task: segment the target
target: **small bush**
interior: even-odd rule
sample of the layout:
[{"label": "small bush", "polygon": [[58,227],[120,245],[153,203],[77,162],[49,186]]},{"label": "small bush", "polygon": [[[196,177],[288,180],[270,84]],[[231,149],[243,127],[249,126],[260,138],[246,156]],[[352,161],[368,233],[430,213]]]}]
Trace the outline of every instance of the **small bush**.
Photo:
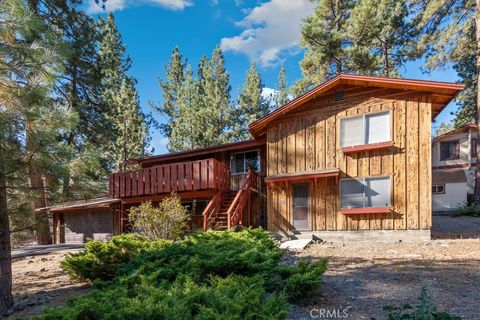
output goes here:
[{"label": "small bush", "polygon": [[158,207],[154,207],[151,202],[146,202],[137,207],[130,208],[129,219],[135,232],[151,240],[166,239],[174,240],[179,238],[184,232],[186,230],[189,217],[187,210],[181,203],[181,199],[176,194],[172,193],[172,195],[162,200],[158,205]]},{"label": "small bush", "polygon": [[457,216],[463,215],[467,216],[480,217],[480,205],[471,204],[468,204],[458,207],[453,211],[454,215],[459,215]]},{"label": "small bush", "polygon": [[[86,295],[72,300],[66,308],[47,310],[42,319],[237,319],[284,319],[288,314],[290,306],[287,301],[294,301],[310,294],[318,289],[326,264],[325,259],[314,263],[302,262],[295,266],[288,266],[281,263],[282,252],[274,242],[268,232],[260,229],[247,229],[241,232],[228,231],[222,232],[209,231],[193,234],[178,242],[160,241],[152,242],[138,236],[129,235],[115,236],[110,243],[93,242],[87,243],[86,252],[72,255],[61,264],[72,274],[93,280],[97,289]],[[124,253],[117,256],[117,249]],[[108,269],[115,275],[108,276]]]},{"label": "small bush", "polygon": [[401,306],[394,306],[388,305],[382,309],[388,312],[388,320],[461,320],[460,317],[451,315],[445,312],[441,312],[437,311],[436,305],[428,293],[427,285],[423,285],[420,295],[418,299],[419,303],[413,306],[409,304],[405,304]]}]

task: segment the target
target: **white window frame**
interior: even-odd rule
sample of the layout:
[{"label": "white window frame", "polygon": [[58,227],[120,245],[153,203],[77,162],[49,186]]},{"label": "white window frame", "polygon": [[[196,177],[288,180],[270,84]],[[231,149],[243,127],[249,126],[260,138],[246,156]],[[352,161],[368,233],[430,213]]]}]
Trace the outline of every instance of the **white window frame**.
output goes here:
[{"label": "white window frame", "polygon": [[[432,185],[432,194],[444,194],[446,193],[445,184],[436,184]],[[438,187],[442,187],[443,189],[443,191],[441,192],[438,191]],[[434,190],[435,188],[435,192]]]},{"label": "white window frame", "polygon": [[[342,204],[342,185],[343,181],[350,181],[355,180],[360,182],[364,185],[363,198],[363,206],[361,207],[355,207],[359,209],[364,208],[388,208],[392,206],[392,177],[389,175],[383,175],[381,176],[368,176],[364,177],[348,178],[340,179],[339,188],[340,201],[340,205],[341,209],[352,209],[349,207],[343,207]],[[365,181],[369,179],[380,179],[383,178],[388,178],[389,182],[389,201],[387,205],[385,206],[380,206],[370,207],[366,206],[367,199],[365,189],[366,184]]]},{"label": "white window frame", "polygon": [[[232,153],[230,154],[229,165],[230,171],[232,171],[232,156],[234,156],[238,154],[245,154],[251,152],[256,152],[258,157],[258,170],[255,172],[261,172],[261,162],[260,149],[255,149],[246,151]],[[231,175],[243,175],[247,173],[248,173],[246,157],[244,155],[244,170],[247,170],[243,172],[235,173],[231,172]]]},{"label": "white window frame", "polygon": [[[340,119],[339,135],[340,147],[342,148],[346,148],[364,145],[374,145],[378,143],[388,142],[392,141],[392,110],[386,110],[382,111],[367,113],[361,115],[357,115],[347,116]],[[384,141],[381,141],[373,143],[366,143],[367,137],[367,133],[366,118],[370,116],[376,115],[378,114],[388,114],[389,129],[388,132],[388,139]],[[342,136],[342,121],[352,119],[355,118],[362,118],[363,128],[363,144],[347,145],[343,145]]]}]

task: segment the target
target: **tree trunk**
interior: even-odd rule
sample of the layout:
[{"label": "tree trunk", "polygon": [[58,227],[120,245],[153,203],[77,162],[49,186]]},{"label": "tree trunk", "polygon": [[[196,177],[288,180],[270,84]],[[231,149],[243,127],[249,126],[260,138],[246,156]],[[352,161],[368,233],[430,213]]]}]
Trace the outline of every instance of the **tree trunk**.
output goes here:
[{"label": "tree trunk", "polygon": [[477,75],[477,111],[476,115],[477,133],[477,152],[476,159],[475,178],[475,182],[473,199],[473,203],[480,206],[480,86],[478,85],[478,81],[480,78],[480,18],[480,0],[476,0],[476,13],[475,17],[476,23],[476,40],[477,46],[476,53]]},{"label": "tree trunk", "polygon": [[388,47],[386,42],[383,42],[382,48],[383,62],[383,76],[388,77],[389,75],[389,70],[388,51]]},{"label": "tree trunk", "polygon": [[10,227],[7,206],[6,183],[6,177],[3,168],[0,168],[0,318],[9,309],[13,306],[12,287],[11,251],[10,238]]}]

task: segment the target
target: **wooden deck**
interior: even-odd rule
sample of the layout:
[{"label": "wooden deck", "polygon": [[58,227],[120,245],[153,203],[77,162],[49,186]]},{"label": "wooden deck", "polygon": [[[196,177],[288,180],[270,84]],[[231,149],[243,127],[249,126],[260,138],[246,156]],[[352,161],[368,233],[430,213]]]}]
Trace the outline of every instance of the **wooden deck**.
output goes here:
[{"label": "wooden deck", "polygon": [[205,190],[217,190],[227,192],[230,188],[230,169],[220,162],[214,159],[206,159],[195,161],[181,162],[170,164],[156,166],[130,171],[113,173],[109,175],[109,189],[110,197],[119,198],[155,195],[164,193]]}]

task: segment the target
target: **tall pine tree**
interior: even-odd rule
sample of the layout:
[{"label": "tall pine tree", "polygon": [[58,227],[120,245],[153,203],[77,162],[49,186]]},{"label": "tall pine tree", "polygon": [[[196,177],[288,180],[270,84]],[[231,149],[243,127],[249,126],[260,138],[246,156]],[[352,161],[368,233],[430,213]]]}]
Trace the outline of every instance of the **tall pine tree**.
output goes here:
[{"label": "tall pine tree", "polygon": [[[163,101],[161,105],[155,107],[160,114],[167,119],[175,119],[178,115],[177,100],[180,89],[185,79],[185,72],[186,62],[180,52],[178,46],[172,52],[170,60],[166,66],[166,79],[157,81],[162,91]],[[165,136],[170,137],[172,133],[172,121],[167,121],[167,122],[160,124],[160,128]]]},{"label": "tall pine tree", "polygon": [[100,29],[98,59],[102,77],[102,88],[103,104],[105,108],[107,119],[112,127],[112,143],[106,145],[109,158],[113,159],[112,170],[126,170],[124,163],[127,158],[139,157],[144,155],[148,146],[149,138],[148,132],[149,124],[147,117],[142,111],[139,102],[138,95],[135,88],[135,80],[130,77],[127,73],[131,65],[131,59],[126,53],[126,46],[123,44],[121,35],[117,28],[113,14],[109,14],[106,20],[100,19],[99,24]]},{"label": "tall pine tree", "polygon": [[303,75],[303,79],[297,82],[293,88],[295,94],[300,94],[311,88],[311,86],[322,82],[326,79],[334,76],[339,73],[351,71],[351,64],[347,52],[347,47],[349,46],[348,37],[346,31],[346,25],[355,2],[354,0],[319,0],[313,13],[305,19],[301,33],[301,44],[306,50],[301,65]]},{"label": "tall pine tree", "polygon": [[398,68],[404,64],[406,60],[411,58],[410,53],[406,48],[409,42],[415,35],[416,30],[412,24],[407,22],[409,14],[406,0],[359,0],[352,10],[347,25],[347,34],[350,39],[351,46],[348,49],[348,55],[350,56],[352,69],[357,73],[364,74],[380,74],[384,76],[398,76]]},{"label": "tall pine tree", "polygon": [[[0,2],[0,106],[0,179],[0,317],[14,304],[11,293],[12,285],[10,235],[10,217],[15,215],[16,206],[26,198],[43,196],[44,192],[38,192],[32,187],[31,178],[39,176],[39,182],[44,181],[46,177],[55,176],[62,165],[64,160],[58,132],[72,130],[69,125],[71,121],[70,114],[64,107],[56,103],[49,97],[54,81],[60,70],[59,66],[63,44],[59,34],[21,0],[5,0]],[[44,189],[41,183],[40,188]]]},{"label": "tall pine tree", "polygon": [[234,124],[232,135],[232,139],[236,141],[251,139],[251,136],[248,130],[248,125],[262,117],[269,112],[269,103],[262,98],[263,83],[254,63],[252,63],[246,74],[246,79],[240,90],[234,120]]},{"label": "tall pine tree", "polygon": [[277,108],[289,102],[289,92],[287,84],[286,71],[286,69],[284,65],[282,65],[278,76],[278,92],[276,93],[275,100],[275,107]]}]

